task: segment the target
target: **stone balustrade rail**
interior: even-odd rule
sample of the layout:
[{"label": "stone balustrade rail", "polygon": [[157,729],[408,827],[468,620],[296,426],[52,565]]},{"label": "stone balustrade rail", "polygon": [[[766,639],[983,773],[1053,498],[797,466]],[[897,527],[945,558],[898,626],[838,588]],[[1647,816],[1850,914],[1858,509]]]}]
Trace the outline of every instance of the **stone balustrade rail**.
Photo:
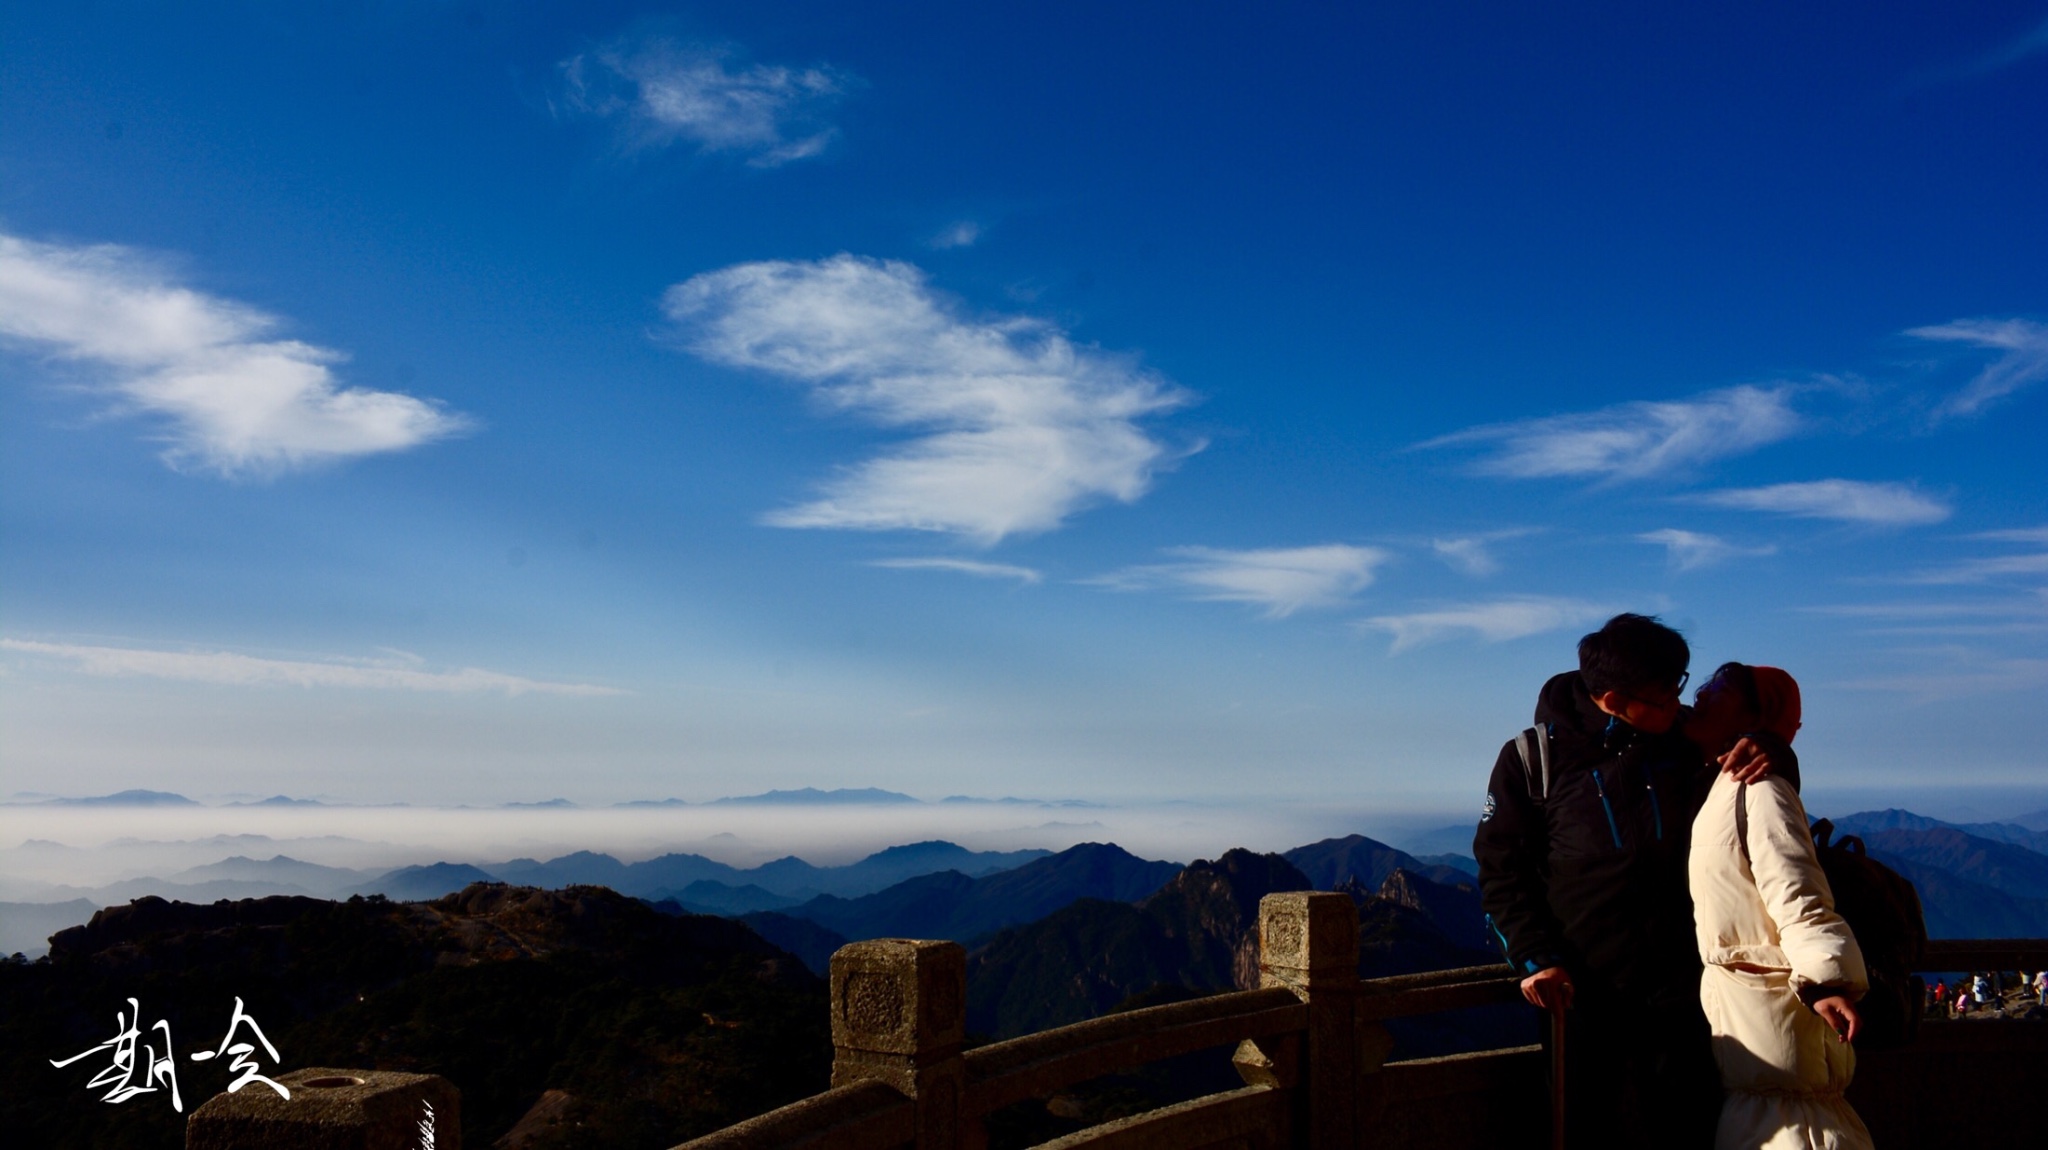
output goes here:
[{"label": "stone balustrade rail", "polygon": [[[1357,908],[1344,893],[1291,892],[1266,896],[1259,910],[1259,988],[1136,1010],[965,1050],[966,952],[952,942],[890,939],[851,943],[833,956],[829,977],[835,1057],[830,1090],[683,1144],[675,1150],[986,1150],[988,1116],[1009,1106],[1177,1056],[1230,1046],[1242,1087],[1104,1123],[1044,1143],[1036,1150],[1361,1150],[1366,1147],[1499,1149],[1550,1145],[1549,1062],[1540,1045],[1392,1062],[1387,1020],[1520,1001],[1516,977],[1505,964],[1360,980]],[[1911,1048],[1863,1053],[1851,1099],[1883,1146],[2048,1145],[2048,1118],[2033,1101],[2048,1070],[2048,1022],[1929,1020]],[[435,1150],[461,1150],[454,1087],[436,1077],[322,1069],[302,1074],[336,1088],[317,1113],[269,1105],[261,1094],[219,1095],[195,1113],[187,1130],[190,1149],[412,1150],[417,1132],[405,1118],[431,1098],[445,1117]],[[1921,966],[1928,971],[2048,969],[2048,939],[1933,941]]]}]

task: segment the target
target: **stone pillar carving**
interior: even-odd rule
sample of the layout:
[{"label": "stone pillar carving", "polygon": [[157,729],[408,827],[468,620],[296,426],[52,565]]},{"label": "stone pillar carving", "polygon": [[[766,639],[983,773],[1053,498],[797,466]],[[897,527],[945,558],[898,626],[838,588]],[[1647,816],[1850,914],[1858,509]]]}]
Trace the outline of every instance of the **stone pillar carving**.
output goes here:
[{"label": "stone pillar carving", "polygon": [[309,1068],[276,1077],[290,1092],[289,1100],[256,1082],[235,1093],[219,1093],[196,1109],[187,1120],[185,1150],[461,1150],[462,1133],[458,1091],[447,1079],[433,1075],[350,1069]]},{"label": "stone pillar carving", "polygon": [[916,1101],[916,1147],[920,1150],[957,1150],[961,1143],[960,1104],[964,1078],[961,1050],[965,1035],[965,950],[955,942],[883,939],[848,944],[833,955],[830,966],[832,1028],[835,1051],[832,1079],[834,1087],[864,1080],[882,1081]]},{"label": "stone pillar carving", "polygon": [[1302,1144],[1315,1150],[1349,1150],[1358,1145],[1357,1094],[1359,1039],[1354,1009],[1358,994],[1358,914],[1349,896],[1341,893],[1289,892],[1265,895],[1260,906],[1260,978],[1262,987],[1284,986],[1294,991],[1309,1007],[1300,1089],[1302,1104],[1295,1128],[1306,1136]]}]

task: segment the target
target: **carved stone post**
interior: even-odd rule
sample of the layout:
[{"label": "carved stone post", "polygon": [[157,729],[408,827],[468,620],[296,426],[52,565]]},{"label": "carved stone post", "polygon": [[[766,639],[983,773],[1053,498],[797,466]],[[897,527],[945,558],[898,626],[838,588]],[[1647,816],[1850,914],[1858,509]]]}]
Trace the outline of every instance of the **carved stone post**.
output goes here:
[{"label": "carved stone post", "polygon": [[881,1081],[916,1101],[915,1146],[920,1150],[956,1150],[961,1140],[959,1113],[964,1076],[961,1050],[965,1034],[965,952],[959,944],[941,941],[882,939],[848,944],[833,955],[830,966],[832,1029],[835,1048],[832,1082],[835,1087],[863,1080]]},{"label": "carved stone post", "polygon": [[186,1150],[393,1150],[461,1150],[461,1126],[458,1091],[440,1076],[368,1070],[305,1068],[276,1078],[291,1092],[288,1100],[258,1082],[214,1096],[187,1117]]},{"label": "carved stone post", "polygon": [[1354,1009],[1358,994],[1358,914],[1349,896],[1341,893],[1289,892],[1265,895],[1260,906],[1260,970],[1262,987],[1287,986],[1309,1006],[1300,1091],[1305,1109],[1295,1128],[1307,1134],[1303,1144],[1315,1150],[1350,1150],[1358,1144],[1357,1079],[1359,1046]]}]

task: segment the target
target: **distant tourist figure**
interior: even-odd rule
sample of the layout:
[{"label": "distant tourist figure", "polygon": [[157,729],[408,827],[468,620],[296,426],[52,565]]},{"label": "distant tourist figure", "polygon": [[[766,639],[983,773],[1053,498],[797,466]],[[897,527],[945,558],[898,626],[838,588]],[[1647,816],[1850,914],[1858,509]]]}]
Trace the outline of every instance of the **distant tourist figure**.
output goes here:
[{"label": "distant tourist figure", "polygon": [[1930,1012],[1937,1007],[1947,1007],[1947,989],[1945,981],[1937,981],[1930,991]]},{"label": "distant tourist figure", "polygon": [[[1861,1022],[1855,1003],[1869,987],[1863,954],[1847,922],[1838,914],[1809,831],[1809,819],[1793,786],[1780,777],[1745,784],[1725,775],[1716,780],[1693,826],[1689,868],[1700,955],[1706,965],[1699,990],[1726,1094],[1715,1141],[1717,1150],[1870,1148],[1870,1132],[1843,1096],[1855,1070],[1854,1039]],[[1793,677],[1776,668],[1726,664],[1698,690],[1690,730],[1706,741],[1762,727],[1790,743],[1800,724],[1800,695]]]},{"label": "distant tourist figure", "polygon": [[1981,1009],[1988,1004],[1991,998],[1989,981],[1983,973],[1978,973],[1973,976],[1971,987],[1971,996],[1973,1007]]},{"label": "distant tourist figure", "polygon": [[2032,983],[2037,999],[2037,1005],[2048,1008],[2048,970],[2042,970],[2035,975]]},{"label": "distant tourist figure", "polygon": [[[1565,1120],[1572,1147],[1705,1147],[1711,1145],[1722,1096],[1699,998],[1700,970],[1685,869],[1690,826],[1716,774],[1700,748],[1681,733],[1681,696],[1691,654],[1683,636],[1650,617],[1624,613],[1579,641],[1579,670],[1555,676],[1542,687],[1533,728],[1501,749],[1475,838],[1483,908],[1512,965],[1524,974],[1523,997],[1565,1019]],[[1788,749],[1747,742],[1728,760],[1752,779],[1771,769],[1794,770]]]}]

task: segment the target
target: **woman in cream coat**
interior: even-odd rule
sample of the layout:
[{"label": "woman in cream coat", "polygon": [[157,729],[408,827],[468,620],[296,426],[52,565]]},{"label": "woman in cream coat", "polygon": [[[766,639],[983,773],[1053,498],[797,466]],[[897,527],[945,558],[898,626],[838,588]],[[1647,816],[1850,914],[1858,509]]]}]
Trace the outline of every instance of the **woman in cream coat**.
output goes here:
[{"label": "woman in cream coat", "polygon": [[[1791,784],[1775,776],[1744,786],[1723,773],[1719,775],[1693,827],[1689,871],[1703,971],[1701,993],[1727,1098],[1717,1128],[1716,1150],[1829,1150],[1872,1147],[1869,1132],[1842,1095],[1855,1070],[1851,1039],[1860,1023],[1853,1003],[1868,987],[1863,958],[1851,930],[1835,910],[1831,891],[1816,858],[1803,805]],[[1799,689],[1789,675],[1775,668],[1728,664],[1700,688],[1687,734],[1711,752],[1724,748],[1744,731],[1767,730],[1790,742],[1799,725]]]}]

